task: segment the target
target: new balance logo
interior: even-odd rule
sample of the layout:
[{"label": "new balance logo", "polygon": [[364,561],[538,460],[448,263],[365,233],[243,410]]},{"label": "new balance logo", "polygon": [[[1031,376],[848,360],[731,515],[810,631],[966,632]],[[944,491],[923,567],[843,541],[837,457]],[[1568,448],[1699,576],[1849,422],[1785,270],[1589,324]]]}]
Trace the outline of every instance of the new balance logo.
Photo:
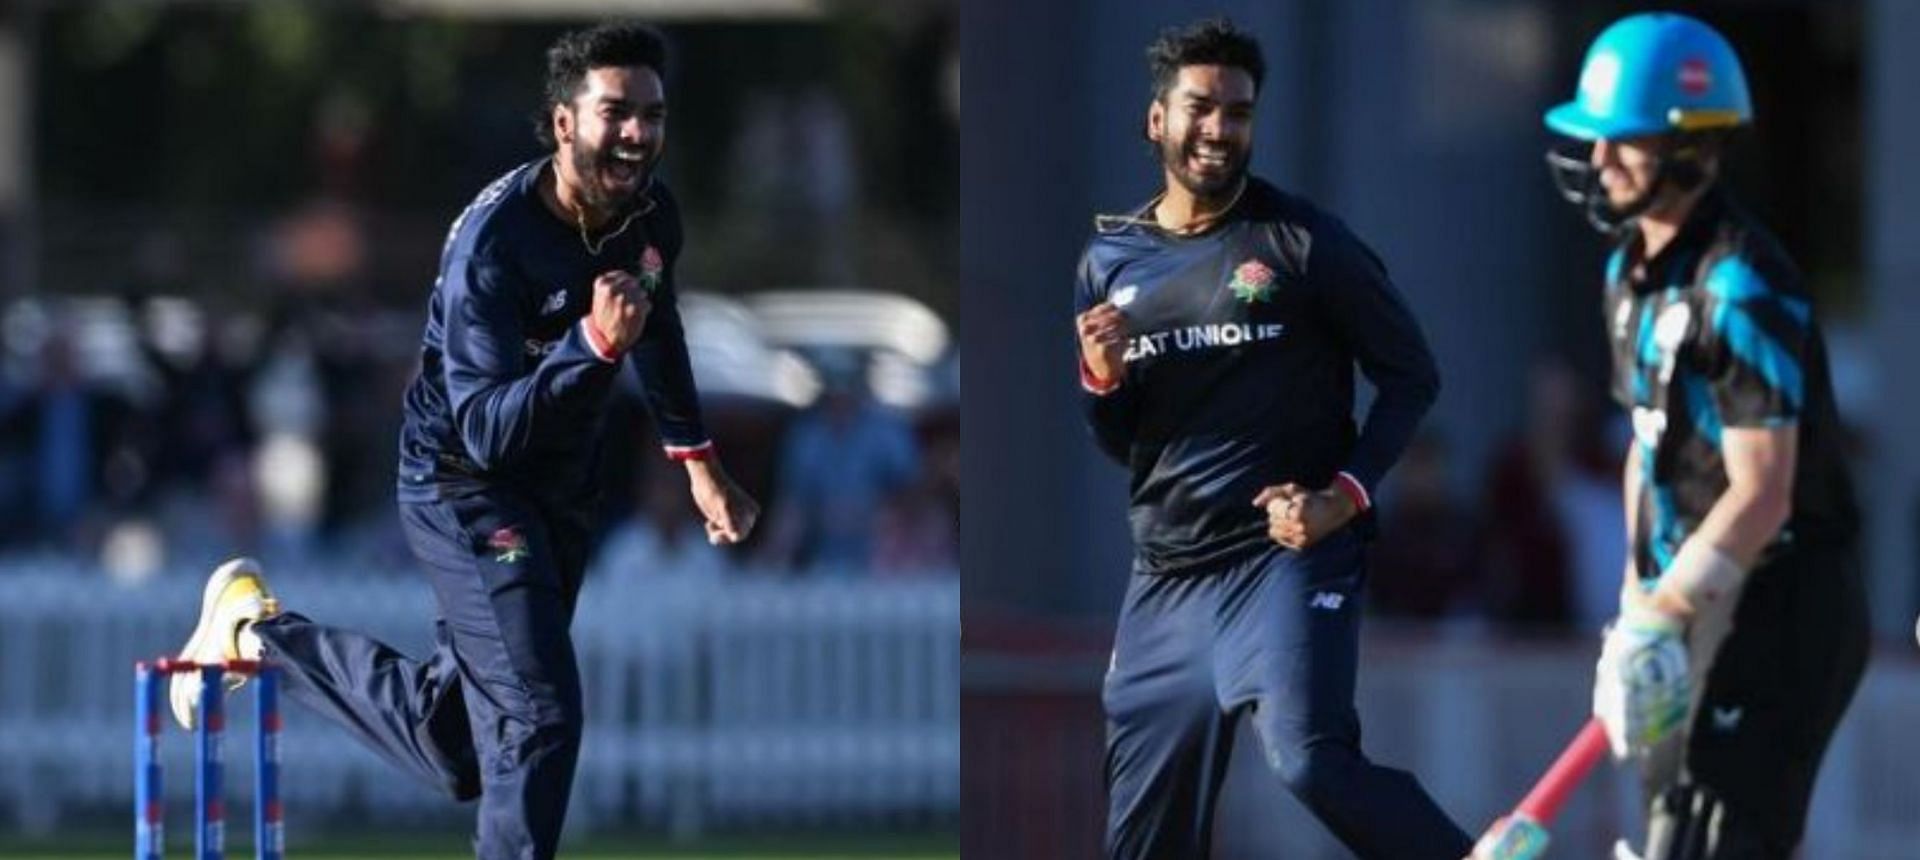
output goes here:
[{"label": "new balance logo", "polygon": [[1727,708],[1713,707],[1711,711],[1713,726],[1717,731],[1730,733],[1737,730],[1743,715],[1743,708],[1736,706]]},{"label": "new balance logo", "polygon": [[549,314],[557,312],[565,307],[567,299],[566,290],[562,289],[554,292],[547,297],[541,309],[541,314]]},{"label": "new balance logo", "polygon": [[1343,604],[1345,595],[1334,592],[1317,592],[1308,603],[1309,608],[1330,611],[1338,611]]}]

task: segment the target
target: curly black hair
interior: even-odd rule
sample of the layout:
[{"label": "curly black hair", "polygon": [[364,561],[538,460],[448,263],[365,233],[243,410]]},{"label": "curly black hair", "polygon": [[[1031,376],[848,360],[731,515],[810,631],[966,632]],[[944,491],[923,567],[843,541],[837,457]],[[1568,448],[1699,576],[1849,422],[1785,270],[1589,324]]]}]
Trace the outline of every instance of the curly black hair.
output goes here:
[{"label": "curly black hair", "polygon": [[604,23],[591,28],[572,31],[561,36],[547,51],[547,70],[544,88],[544,102],[534,116],[535,135],[542,145],[551,150],[556,144],[552,131],[552,107],[570,104],[579,93],[588,72],[596,68],[640,66],[650,68],[666,82],[667,43],[664,36],[655,28],[637,23]]},{"label": "curly black hair", "polygon": [[1258,92],[1264,77],[1265,65],[1258,40],[1223,17],[1198,20],[1185,26],[1165,28],[1145,51],[1152,80],[1152,96],[1156,101],[1164,98],[1182,67],[1200,65],[1217,65],[1238,68],[1248,73]]}]

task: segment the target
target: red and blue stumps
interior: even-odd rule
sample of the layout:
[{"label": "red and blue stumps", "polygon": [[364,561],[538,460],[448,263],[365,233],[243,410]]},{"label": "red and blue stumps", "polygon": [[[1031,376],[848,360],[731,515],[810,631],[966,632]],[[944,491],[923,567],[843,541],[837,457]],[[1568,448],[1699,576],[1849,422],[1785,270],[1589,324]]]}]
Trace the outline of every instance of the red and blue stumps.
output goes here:
[{"label": "red and blue stumps", "polygon": [[200,860],[222,860],[225,855],[224,758],[222,753],[225,727],[224,675],[232,671],[256,676],[256,713],[255,848],[257,860],[281,860],[284,854],[284,830],[279,792],[280,732],[277,674],[256,661],[231,661],[221,664],[200,664],[164,658],[136,663],[135,804],[135,860],[161,860],[164,853],[164,799],[159,744],[164,712],[163,685],[173,673],[194,673],[200,686],[195,743],[196,786],[195,799],[196,857]]},{"label": "red and blue stumps", "polygon": [[284,830],[279,786],[281,717],[278,701],[278,674],[269,668],[257,673],[256,688],[256,766],[254,811],[256,854],[257,860],[281,860],[284,853]]},{"label": "red and blue stumps", "polygon": [[195,750],[196,784],[195,829],[198,860],[224,860],[224,823],[222,778],[224,771],[221,750],[224,733],[224,668],[217,665],[203,665],[198,668],[200,691]]},{"label": "red and blue stumps", "polygon": [[135,676],[136,711],[134,740],[135,816],[135,860],[160,860],[164,850],[164,809],[161,766],[158,753],[162,716],[160,680],[167,676],[148,662],[136,663]]}]

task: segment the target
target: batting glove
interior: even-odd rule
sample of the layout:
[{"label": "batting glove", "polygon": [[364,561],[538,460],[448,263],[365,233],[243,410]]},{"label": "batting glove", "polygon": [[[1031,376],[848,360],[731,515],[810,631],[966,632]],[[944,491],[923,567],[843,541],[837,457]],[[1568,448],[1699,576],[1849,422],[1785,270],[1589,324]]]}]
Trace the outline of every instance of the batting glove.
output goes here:
[{"label": "batting glove", "polygon": [[1629,606],[1608,630],[1596,670],[1593,712],[1604,724],[1613,755],[1617,760],[1645,753],[1680,727],[1689,713],[1692,694],[1686,645],[1683,640],[1681,622],[1653,609]]}]

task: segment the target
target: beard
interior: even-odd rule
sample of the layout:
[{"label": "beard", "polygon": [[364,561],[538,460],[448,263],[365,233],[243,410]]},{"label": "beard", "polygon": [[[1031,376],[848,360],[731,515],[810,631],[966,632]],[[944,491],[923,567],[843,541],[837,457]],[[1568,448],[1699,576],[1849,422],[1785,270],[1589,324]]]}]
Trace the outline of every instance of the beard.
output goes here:
[{"label": "beard", "polygon": [[1623,221],[1651,213],[1662,208],[1661,204],[1671,202],[1663,199],[1659,185],[1645,186],[1629,191],[1616,191],[1606,187],[1602,182],[1600,190],[1600,198],[1608,215],[1617,220]]},{"label": "beard", "polygon": [[1629,189],[1610,187],[1596,176],[1596,184],[1609,209],[1615,212],[1624,212],[1642,208],[1651,201],[1651,189],[1645,186]]},{"label": "beard", "polygon": [[594,146],[582,137],[575,137],[567,152],[569,165],[578,181],[581,201],[589,208],[604,215],[614,215],[630,206],[640,190],[646,186],[659,153],[653,146],[634,147],[644,155],[638,162],[616,157],[613,144]]},{"label": "beard", "polygon": [[1224,163],[1212,168],[1197,165],[1198,140],[1191,136],[1184,140],[1175,140],[1170,137],[1164,138],[1158,144],[1159,157],[1164,168],[1189,193],[1199,199],[1213,199],[1223,196],[1237,186],[1247,171],[1249,156],[1246,149],[1235,144],[1222,142],[1215,144],[1215,148],[1225,150]]}]

